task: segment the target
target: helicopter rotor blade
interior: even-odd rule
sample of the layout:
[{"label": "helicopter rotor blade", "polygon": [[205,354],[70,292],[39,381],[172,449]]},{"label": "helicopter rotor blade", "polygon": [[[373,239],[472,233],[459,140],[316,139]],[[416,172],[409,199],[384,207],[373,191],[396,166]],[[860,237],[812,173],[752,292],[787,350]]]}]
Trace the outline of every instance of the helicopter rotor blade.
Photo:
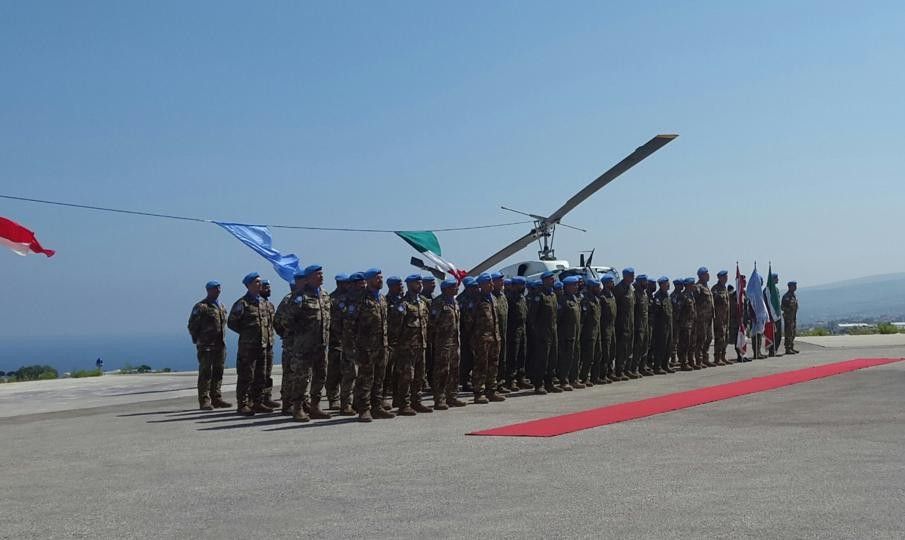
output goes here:
[{"label": "helicopter rotor blade", "polygon": [[555,223],[582,202],[616,178],[679,136],[674,134],[662,134],[654,137],[610,169],[604,173],[572,197],[560,208],[546,219],[547,223]]},{"label": "helicopter rotor blade", "polygon": [[533,228],[529,233],[518,239],[474,267],[468,273],[469,276],[475,276],[489,269],[498,263],[521,250],[537,239],[539,233]]}]

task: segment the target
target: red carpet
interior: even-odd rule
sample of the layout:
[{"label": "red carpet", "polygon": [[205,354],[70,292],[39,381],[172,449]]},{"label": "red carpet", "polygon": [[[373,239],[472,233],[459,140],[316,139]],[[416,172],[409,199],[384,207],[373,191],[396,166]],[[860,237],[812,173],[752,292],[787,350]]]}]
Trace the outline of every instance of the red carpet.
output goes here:
[{"label": "red carpet", "polygon": [[858,359],[806,368],[687,391],[679,392],[637,401],[622,403],[584,411],[474,432],[468,435],[501,436],[551,437],[582,430],[644,417],[743,395],[764,391],[865,368],[901,361],[903,358],[889,359]]}]

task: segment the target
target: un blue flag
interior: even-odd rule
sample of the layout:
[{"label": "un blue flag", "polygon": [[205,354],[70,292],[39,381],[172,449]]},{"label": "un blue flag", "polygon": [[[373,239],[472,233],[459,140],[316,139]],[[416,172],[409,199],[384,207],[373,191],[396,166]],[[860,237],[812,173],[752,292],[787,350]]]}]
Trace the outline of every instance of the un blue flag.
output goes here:
[{"label": "un blue flag", "polygon": [[230,223],[214,222],[229,232],[243,243],[269,261],[279,276],[287,282],[293,282],[295,273],[299,270],[299,258],[293,254],[284,254],[272,248],[272,238],[267,226]]}]

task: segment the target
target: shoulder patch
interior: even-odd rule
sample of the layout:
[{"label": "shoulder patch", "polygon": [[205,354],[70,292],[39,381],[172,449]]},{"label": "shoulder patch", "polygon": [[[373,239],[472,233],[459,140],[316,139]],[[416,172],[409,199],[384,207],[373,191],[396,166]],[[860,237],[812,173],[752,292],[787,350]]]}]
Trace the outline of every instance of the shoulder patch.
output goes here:
[{"label": "shoulder patch", "polygon": [[302,296],[297,296],[294,301],[295,304],[301,304],[303,300]]},{"label": "shoulder patch", "polygon": [[199,311],[199,309],[196,305],[196,307],[194,307],[192,311],[192,315],[197,315]]},{"label": "shoulder patch", "polygon": [[244,309],[242,303],[238,302],[233,306],[232,311],[234,313],[242,313]]}]

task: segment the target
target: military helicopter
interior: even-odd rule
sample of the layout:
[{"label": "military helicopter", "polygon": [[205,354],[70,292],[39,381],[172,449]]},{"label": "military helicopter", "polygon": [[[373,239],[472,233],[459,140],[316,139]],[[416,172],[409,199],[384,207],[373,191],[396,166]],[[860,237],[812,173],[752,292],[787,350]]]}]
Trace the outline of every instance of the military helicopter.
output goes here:
[{"label": "military helicopter", "polygon": [[[505,267],[500,270],[506,277],[523,276],[529,279],[534,278],[547,271],[554,271],[562,277],[573,274],[579,274],[595,278],[605,274],[615,275],[615,271],[610,267],[602,266],[591,266],[593,250],[587,260],[581,255],[580,266],[574,267],[566,260],[557,259],[553,247],[556,227],[561,226],[585,232],[585,230],[562,223],[562,218],[581,203],[622,174],[676,138],[677,134],[660,134],[649,140],[570,198],[558,210],[547,216],[527,213],[502,206],[504,210],[526,215],[534,220],[534,225],[530,231],[475,266],[466,273],[470,276],[475,276],[490,269],[525,248],[533,241],[537,241],[539,246],[538,259],[521,261]],[[412,264],[430,272],[442,279],[444,274],[441,270],[428,266],[418,259],[412,257]]]}]

